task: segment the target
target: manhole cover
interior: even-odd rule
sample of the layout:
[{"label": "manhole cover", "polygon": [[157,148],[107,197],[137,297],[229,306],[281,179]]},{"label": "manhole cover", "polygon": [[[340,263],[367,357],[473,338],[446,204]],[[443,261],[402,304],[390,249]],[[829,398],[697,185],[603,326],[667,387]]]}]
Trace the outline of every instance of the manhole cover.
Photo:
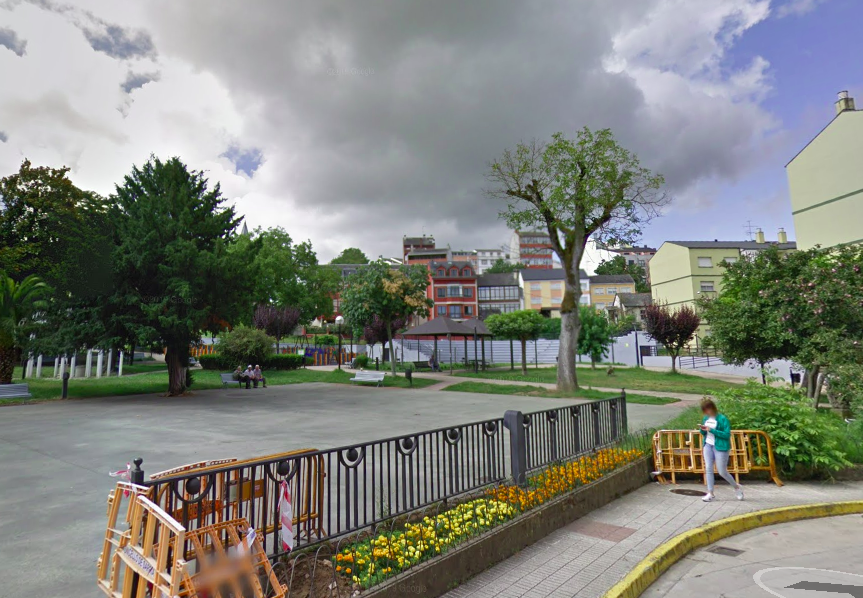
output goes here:
[{"label": "manhole cover", "polygon": [[734,557],[738,556],[744,552],[743,550],[735,549],[727,547],[720,546],[716,546],[707,550],[709,552],[721,555],[730,557]]},{"label": "manhole cover", "polygon": [[701,497],[705,495],[704,491],[689,489],[677,488],[679,489],[672,489],[671,492],[679,495],[690,496],[697,496]]}]

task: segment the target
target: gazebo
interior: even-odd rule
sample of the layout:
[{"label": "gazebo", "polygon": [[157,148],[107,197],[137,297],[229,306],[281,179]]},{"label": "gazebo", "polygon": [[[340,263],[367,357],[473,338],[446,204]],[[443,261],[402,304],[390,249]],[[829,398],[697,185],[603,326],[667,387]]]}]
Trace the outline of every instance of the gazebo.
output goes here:
[{"label": "gazebo", "polygon": [[[401,334],[402,337],[409,336],[419,337],[424,336],[431,336],[434,340],[434,353],[436,358],[438,350],[437,342],[439,337],[446,337],[452,341],[452,337],[459,336],[463,338],[465,343],[465,354],[467,357],[467,338],[481,335],[488,334],[488,330],[482,322],[476,321],[478,325],[464,323],[460,323],[447,317],[441,316],[408,330]],[[452,342],[450,342],[450,363],[452,372]],[[484,330],[484,333],[480,331],[480,324]],[[467,322],[474,322],[474,320],[470,320]]]},{"label": "gazebo", "polygon": [[[486,337],[492,337],[493,335],[483,321],[477,318],[473,318],[462,322],[462,325],[472,330],[473,332],[475,358],[477,354],[477,337],[480,337],[481,341],[481,352],[483,368],[485,370],[485,346],[484,342]],[[491,358],[493,364],[493,352]],[[466,349],[464,353],[468,353]]]}]

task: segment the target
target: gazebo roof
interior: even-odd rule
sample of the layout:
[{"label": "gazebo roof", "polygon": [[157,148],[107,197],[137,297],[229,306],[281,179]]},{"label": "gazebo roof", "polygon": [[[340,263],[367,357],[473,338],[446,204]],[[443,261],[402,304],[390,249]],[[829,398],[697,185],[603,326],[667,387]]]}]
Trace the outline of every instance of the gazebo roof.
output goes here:
[{"label": "gazebo roof", "polygon": [[446,317],[438,317],[425,323],[408,330],[401,335],[404,336],[444,336],[448,335],[465,336],[473,336],[474,332],[473,329]]},{"label": "gazebo roof", "polygon": [[476,318],[473,318],[462,322],[462,325],[472,330],[472,335],[475,329],[478,336],[492,336],[492,334],[484,323],[484,322]]}]

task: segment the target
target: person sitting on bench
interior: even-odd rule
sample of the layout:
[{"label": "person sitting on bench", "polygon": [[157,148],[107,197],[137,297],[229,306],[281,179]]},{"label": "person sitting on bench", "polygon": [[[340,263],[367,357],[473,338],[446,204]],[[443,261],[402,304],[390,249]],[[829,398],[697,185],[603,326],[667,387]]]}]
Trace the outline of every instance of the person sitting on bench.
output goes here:
[{"label": "person sitting on bench", "polygon": [[[251,389],[251,384],[254,379],[254,371],[253,367],[250,363],[242,374],[240,380],[245,381],[246,389]],[[257,387],[257,382],[254,386]]]},{"label": "person sitting on bench", "polygon": [[263,389],[267,387],[265,378],[262,373],[261,366],[257,364],[253,372],[253,377],[254,387],[257,388],[260,381],[262,383]]},{"label": "person sitting on bench", "polygon": [[441,371],[435,354],[432,354],[428,362],[429,366],[433,372]]}]

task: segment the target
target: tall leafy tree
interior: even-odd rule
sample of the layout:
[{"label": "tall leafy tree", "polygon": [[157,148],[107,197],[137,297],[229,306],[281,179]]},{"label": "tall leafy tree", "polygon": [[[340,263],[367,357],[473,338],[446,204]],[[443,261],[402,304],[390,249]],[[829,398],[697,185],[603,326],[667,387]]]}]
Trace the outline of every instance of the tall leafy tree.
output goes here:
[{"label": "tall leafy tree", "polygon": [[644,315],[642,319],[645,332],[653,339],[665,347],[672,359],[672,371],[677,373],[677,360],[683,348],[692,341],[701,322],[699,314],[690,305],[684,305],[674,310],[665,305],[653,304],[645,308]]},{"label": "tall leafy tree", "polygon": [[595,273],[598,275],[630,275],[635,282],[635,291],[638,293],[647,293],[651,292],[650,286],[647,282],[647,277],[644,267],[634,263],[628,264],[624,256],[618,255],[608,260],[604,260],[598,264]]},{"label": "tall leafy tree", "polygon": [[335,258],[329,263],[333,264],[368,264],[369,260],[363,251],[358,248],[352,247],[345,249]]},{"label": "tall leafy tree", "polygon": [[253,324],[255,328],[265,331],[268,335],[274,337],[276,341],[276,347],[277,353],[280,349],[280,339],[292,333],[299,323],[301,316],[300,312],[297,308],[289,307],[277,307],[270,305],[258,305],[255,310],[253,318]]},{"label": "tall leafy tree", "polygon": [[[427,298],[429,275],[427,268],[419,265],[394,267],[380,259],[359,270],[350,277],[341,295],[341,305],[344,316],[351,326],[362,327],[374,325],[376,318],[383,322],[391,355],[394,355],[393,334],[395,329],[393,324],[400,319],[408,319],[413,316],[426,317],[433,302]],[[395,359],[391,359],[392,373],[396,375]]]},{"label": "tall leafy tree", "polygon": [[591,367],[595,370],[596,363],[601,361],[607,354],[614,337],[612,327],[606,316],[594,308],[587,306],[580,306],[582,329],[579,337],[578,348],[579,354],[588,355],[591,360]]},{"label": "tall leafy tree", "polygon": [[18,282],[0,271],[0,384],[11,384],[17,352],[26,347],[33,324],[34,316],[39,310],[44,310],[48,304],[46,298],[50,292],[50,288],[39,277],[31,275]]},{"label": "tall leafy tree", "polygon": [[119,211],[115,225],[118,244],[114,253],[116,290],[112,298],[113,324],[142,341],[159,343],[165,347],[169,377],[168,394],[181,395],[185,390],[190,345],[198,339],[202,330],[212,329],[216,322],[234,322],[245,308],[254,283],[247,267],[255,255],[229,251],[239,220],[231,207],[226,207],[218,183],[210,189],[202,172],[190,170],[177,157],[164,161],[153,157],[141,167],[134,167],[115,190]]},{"label": "tall leafy tree", "polygon": [[484,321],[491,333],[496,337],[505,339],[518,340],[521,345],[521,360],[522,374],[527,376],[527,359],[526,342],[538,338],[543,329],[545,318],[538,312],[534,310],[520,310],[512,312],[491,315]]},{"label": "tall leafy tree", "polygon": [[641,166],[636,155],[619,145],[608,128],[594,132],[584,127],[572,141],[558,132],[547,145],[541,142],[521,143],[513,150],[507,150],[491,166],[487,177],[492,186],[489,196],[507,202],[507,209],[501,214],[512,229],[544,228],[550,236],[553,249],[559,258],[565,273],[563,299],[561,305],[562,330],[559,350],[557,387],[561,390],[573,390],[578,387],[575,358],[581,326],[579,309],[580,289],[579,270],[586,245],[589,239],[611,244],[630,244],[636,241],[644,224],[658,214],[658,209],[669,200],[662,190],[664,178]]}]

